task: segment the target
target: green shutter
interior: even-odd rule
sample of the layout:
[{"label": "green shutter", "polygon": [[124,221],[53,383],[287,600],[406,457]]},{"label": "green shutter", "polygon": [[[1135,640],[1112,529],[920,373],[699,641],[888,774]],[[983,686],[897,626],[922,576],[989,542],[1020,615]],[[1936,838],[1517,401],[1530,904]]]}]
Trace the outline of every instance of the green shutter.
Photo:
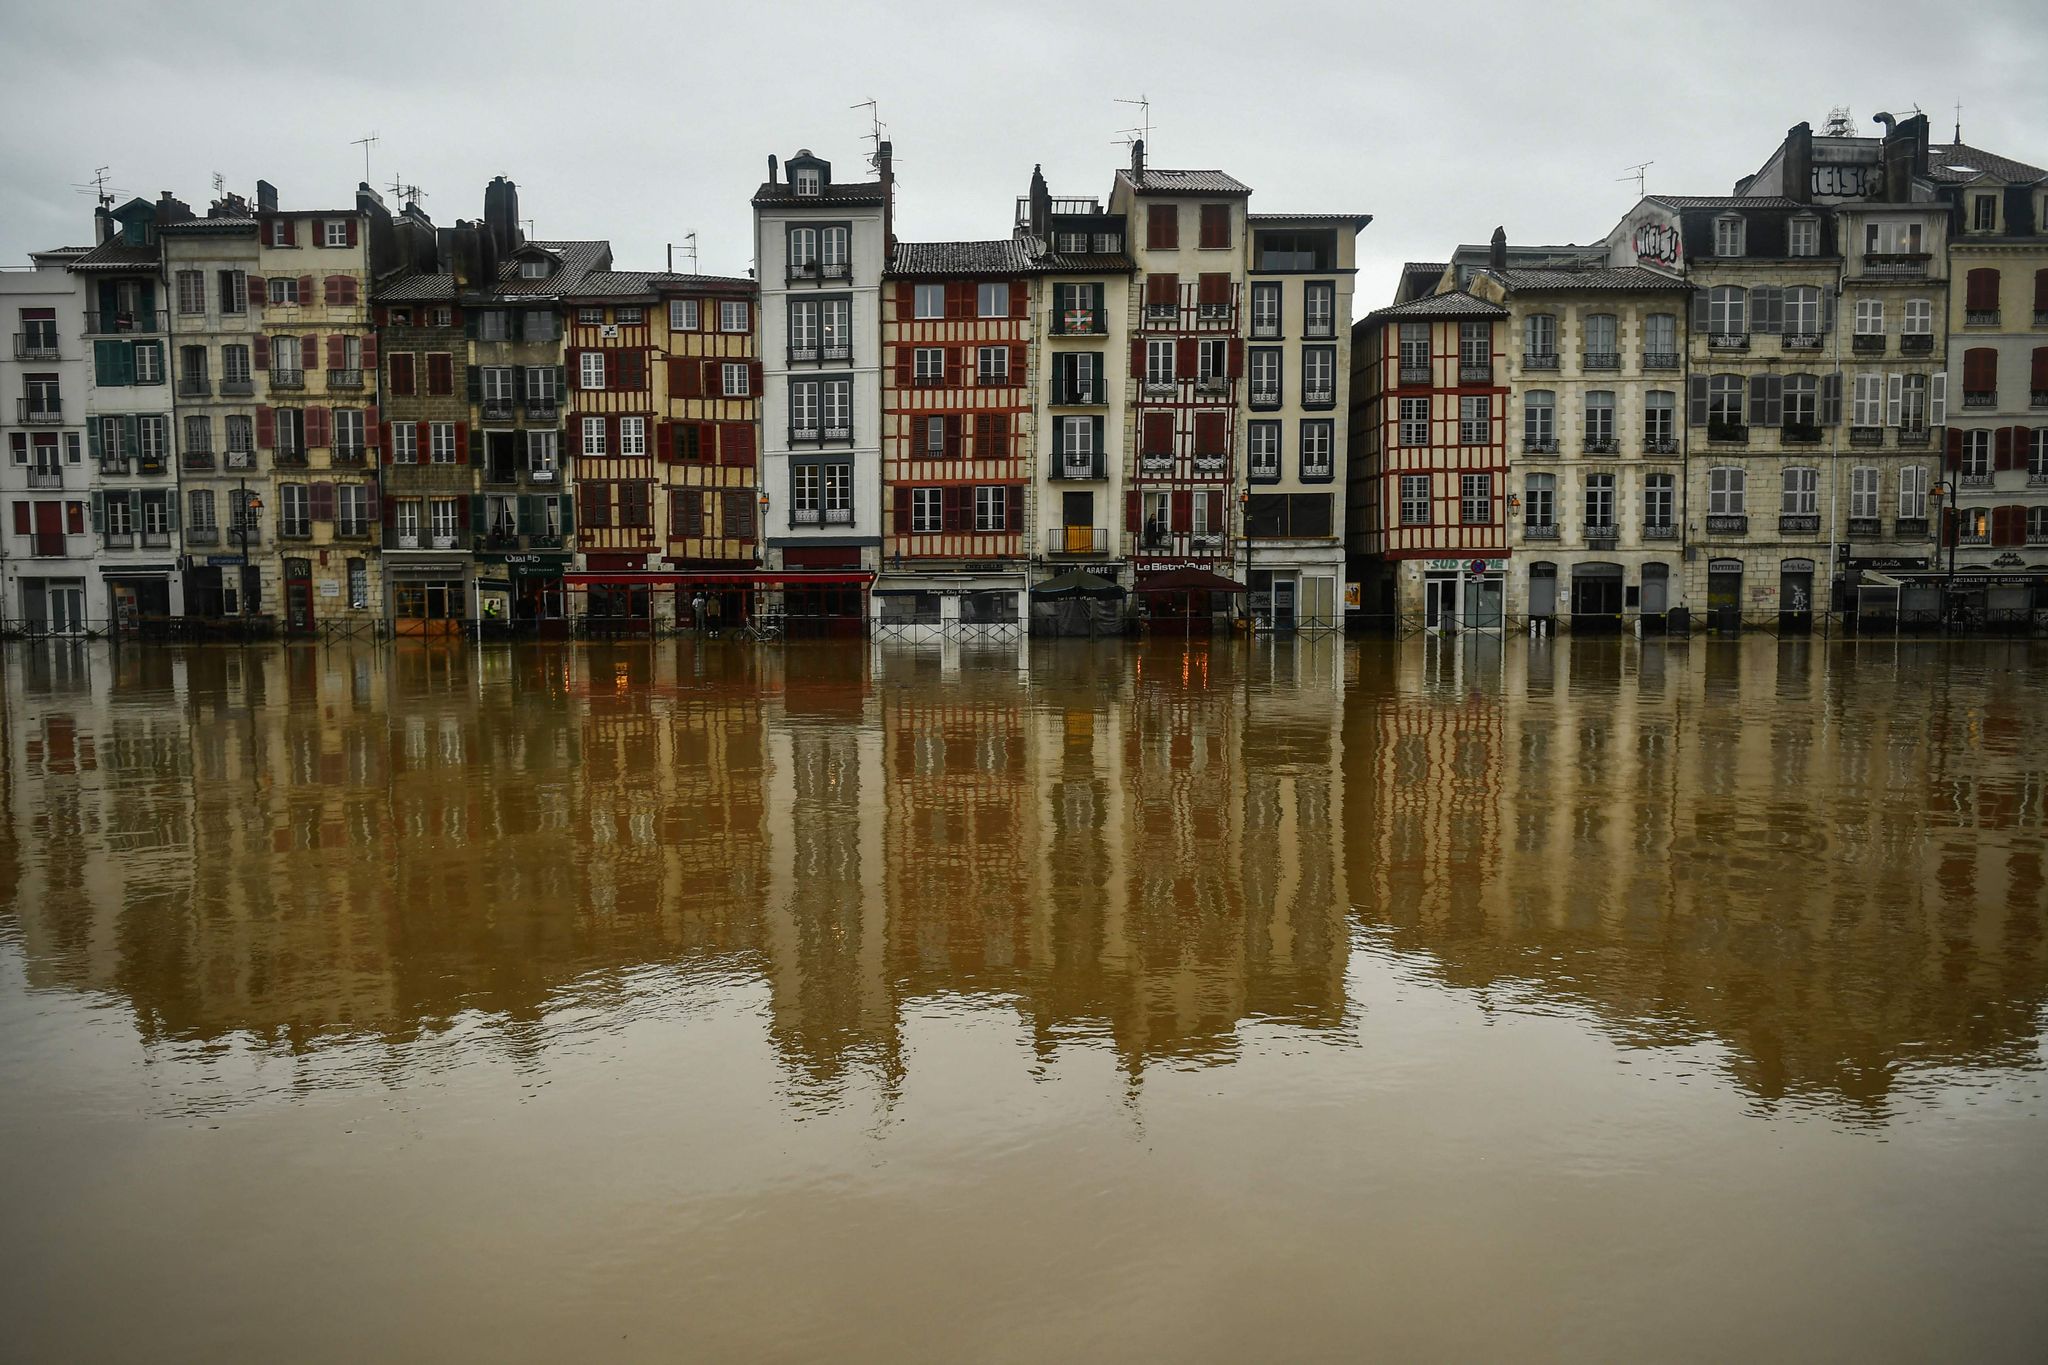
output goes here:
[{"label": "green shutter", "polygon": [[140,434],[140,418],[136,415],[129,415],[121,418],[122,426],[122,450],[123,458],[131,467],[138,460],[141,451]]},{"label": "green shutter", "polygon": [[142,493],[140,489],[129,490],[128,497],[130,511],[129,524],[131,533],[138,536],[142,534],[144,525],[142,513]]},{"label": "green shutter", "polygon": [[87,419],[87,428],[90,458],[96,466],[103,461],[103,453],[102,428],[99,419]]},{"label": "green shutter", "polygon": [[99,340],[94,342],[95,382],[102,387],[110,387],[125,382],[120,379],[123,356],[127,349],[127,344],[116,340]]},{"label": "green shutter", "polygon": [[1105,420],[1103,416],[1098,415],[1091,417],[1092,439],[1092,455],[1093,471],[1099,476],[1104,468],[1106,459],[1104,441]]},{"label": "green shutter", "polygon": [[473,536],[480,538],[486,533],[487,525],[485,517],[485,497],[480,494],[470,494],[469,499],[469,528]]},{"label": "green shutter", "polygon": [[522,537],[537,534],[532,495],[522,493],[517,496],[516,511],[516,524],[518,532]]},{"label": "green shutter", "polygon": [[105,527],[105,519],[104,504],[105,494],[101,491],[93,491],[90,495],[91,505],[90,509],[92,530],[97,533],[103,532]]},{"label": "green shutter", "polygon": [[524,310],[520,309],[508,310],[507,327],[507,335],[510,340],[517,341],[524,339]]},{"label": "green shutter", "polygon": [[480,314],[475,310],[469,310],[464,313],[464,323],[465,333],[468,338],[474,339],[478,336],[479,328],[478,318]]},{"label": "green shutter", "polygon": [[574,498],[568,494],[557,495],[555,500],[560,510],[561,518],[560,524],[565,537],[574,530]]},{"label": "green shutter", "polygon": [[483,397],[481,377],[481,367],[473,364],[466,367],[467,400],[471,403],[480,403]]},{"label": "green shutter", "polygon": [[180,525],[180,505],[178,495],[174,492],[166,494],[167,528],[173,534],[179,533]]}]

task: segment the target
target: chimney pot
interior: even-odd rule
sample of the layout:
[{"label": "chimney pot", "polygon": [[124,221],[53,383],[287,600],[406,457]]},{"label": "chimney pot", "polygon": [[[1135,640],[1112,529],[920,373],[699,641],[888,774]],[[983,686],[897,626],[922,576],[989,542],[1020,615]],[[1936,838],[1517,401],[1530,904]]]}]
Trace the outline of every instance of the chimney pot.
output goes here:
[{"label": "chimney pot", "polygon": [[1507,241],[1504,226],[1497,226],[1492,235],[1489,251],[1489,261],[1491,268],[1503,271],[1506,267]]}]

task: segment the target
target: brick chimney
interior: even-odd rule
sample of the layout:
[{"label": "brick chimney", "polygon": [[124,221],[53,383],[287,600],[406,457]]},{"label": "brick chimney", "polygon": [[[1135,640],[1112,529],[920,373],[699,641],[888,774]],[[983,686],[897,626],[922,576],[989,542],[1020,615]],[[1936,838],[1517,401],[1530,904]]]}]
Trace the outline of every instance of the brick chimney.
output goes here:
[{"label": "brick chimney", "polygon": [[883,194],[883,224],[885,260],[893,259],[895,240],[893,229],[894,197],[894,182],[892,162],[892,143],[886,139],[878,143],[876,155],[876,165]]},{"label": "brick chimney", "polygon": [[1506,269],[1507,260],[1507,242],[1504,226],[1497,226],[1492,235],[1489,248],[1489,266],[1497,271]]}]

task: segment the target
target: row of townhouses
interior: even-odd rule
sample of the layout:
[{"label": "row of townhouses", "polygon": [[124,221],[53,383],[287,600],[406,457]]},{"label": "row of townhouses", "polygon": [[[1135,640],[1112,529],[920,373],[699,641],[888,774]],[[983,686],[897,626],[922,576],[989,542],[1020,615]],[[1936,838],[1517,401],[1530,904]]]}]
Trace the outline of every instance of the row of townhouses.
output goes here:
[{"label": "row of townhouses", "polygon": [[1811,629],[1817,620],[1888,630],[1952,619],[2033,628],[2048,607],[2048,171],[1930,135],[1918,114],[1867,137],[1801,125],[1728,196],[1647,195],[1592,246],[1475,245],[1403,270],[1394,303],[1354,321],[1355,242],[1368,214],[1253,212],[1251,188],[1223,171],[1152,168],[1140,143],[1103,198],[1056,195],[1035,170],[1001,234],[974,241],[899,241],[889,143],[852,179],[806,150],[769,166],[752,198],[754,270],[742,277],[618,270],[607,241],[528,238],[513,183],[493,180],[480,218],[439,227],[412,201],[393,209],[366,184],[343,207],[289,208],[267,181],[196,212],[171,194],[100,206],[92,245],[48,250],[0,276],[0,305],[16,331],[2,371],[0,628],[29,633],[405,635],[651,631],[742,622],[903,638],[1209,627],[1236,617],[1260,629]]},{"label": "row of townhouses", "polygon": [[1809,629],[1830,616],[1869,630],[1932,625],[1945,609],[1965,623],[2034,629],[2048,616],[2048,172],[1962,143],[1934,144],[1918,114],[1867,138],[1797,125],[1760,168],[1724,196],[1647,195],[1594,246],[1517,246],[1505,237],[1405,269],[1396,301],[1355,323],[1346,536],[1364,618],[1434,629]]}]

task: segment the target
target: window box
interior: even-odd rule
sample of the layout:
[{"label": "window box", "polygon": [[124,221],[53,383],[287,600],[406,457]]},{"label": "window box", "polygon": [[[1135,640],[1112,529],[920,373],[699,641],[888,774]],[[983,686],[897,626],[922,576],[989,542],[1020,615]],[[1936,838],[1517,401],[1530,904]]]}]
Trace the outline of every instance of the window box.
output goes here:
[{"label": "window box", "polygon": [[1934,337],[1929,333],[1904,334],[1900,338],[1900,350],[1903,355],[1927,355],[1932,353],[1934,348]]},{"label": "window box", "polygon": [[1334,388],[1310,388],[1304,390],[1302,401],[1305,408],[1329,408],[1334,406]]},{"label": "window box", "polygon": [[1708,338],[1709,349],[1719,351],[1748,351],[1750,342],[1748,332],[1711,333]]},{"label": "window box", "polygon": [[807,346],[791,345],[788,349],[788,358],[791,363],[796,363],[816,361],[819,357],[819,349],[815,346]]},{"label": "window box", "polygon": [[1646,540],[1675,540],[1677,536],[1677,528],[1675,524],[1668,523],[1646,524],[1642,532],[1642,538]]},{"label": "window box", "polygon": [[819,274],[820,278],[831,280],[845,279],[849,277],[850,271],[850,263],[842,261],[824,262],[819,268]]},{"label": "window box", "polygon": [[1971,327],[1996,327],[2000,321],[2000,310],[1992,309],[1988,310],[1965,310],[1965,325]]},{"label": "window box", "polygon": [[1883,354],[1886,348],[1886,337],[1881,334],[1857,334],[1852,337],[1852,351],[1859,355],[1876,355]]},{"label": "window box", "polygon": [[1557,540],[1559,536],[1559,528],[1553,524],[1529,524],[1524,526],[1524,539],[1529,540]]},{"label": "window box", "polygon": [[821,428],[817,426],[794,426],[789,429],[789,439],[792,444],[800,443],[815,442],[819,440],[821,435]]},{"label": "window box", "polygon": [[1491,383],[1493,375],[1492,365],[1488,364],[1461,364],[1459,370],[1459,383]]},{"label": "window box", "polygon": [[1747,425],[1710,420],[1707,428],[1709,441],[1733,444],[1748,444],[1749,432]]},{"label": "window box", "polygon": [[1813,534],[1819,531],[1819,518],[1817,514],[1782,514],[1779,518],[1779,530],[1781,534]]},{"label": "window box", "polygon": [[1996,406],[1996,391],[1965,391],[1963,398],[1963,408],[1987,408]]},{"label": "window box", "polygon": [[853,510],[849,507],[844,508],[829,508],[825,510],[823,519],[826,524],[850,524],[854,521]]},{"label": "window box", "polygon": [[1610,455],[1618,454],[1620,449],[1618,439],[1610,437],[1605,438],[1589,437],[1583,440],[1584,453]]},{"label": "window box", "polygon": [[1680,355],[1675,352],[1645,352],[1643,366],[1647,370],[1674,370],[1680,367]]},{"label": "window box", "polygon": [[1523,445],[1524,452],[1530,454],[1556,454],[1558,449],[1558,442],[1553,438],[1525,438]]},{"label": "window box", "polygon": [[1822,336],[1817,333],[1787,333],[1782,336],[1781,343],[1782,349],[1788,351],[1818,351],[1822,345]]},{"label": "window box", "polygon": [[1107,331],[1104,316],[1095,309],[1078,308],[1066,310],[1058,316],[1058,324],[1051,334],[1063,336],[1104,335]]},{"label": "window box", "polygon": [[823,427],[823,439],[829,441],[845,441],[851,439],[852,434],[850,426],[836,425],[828,423]]},{"label": "window box", "polygon": [[1823,431],[1818,425],[1786,422],[1781,429],[1781,440],[1786,443],[1803,444],[1819,443],[1823,438]]},{"label": "window box", "polygon": [[1620,358],[1617,353],[1607,352],[1589,353],[1584,356],[1584,369],[1589,370],[1618,370]]},{"label": "window box", "polygon": [[1195,454],[1191,461],[1197,473],[1220,473],[1224,467],[1226,458],[1222,453]]},{"label": "window box", "polygon": [[819,508],[792,508],[791,515],[791,525],[815,525],[821,523],[822,515]]},{"label": "window box", "polygon": [[1431,383],[1431,368],[1427,365],[1417,366],[1401,365],[1398,374],[1398,384],[1403,385],[1426,384]]},{"label": "window box", "polygon": [[1865,254],[1863,277],[1875,280],[1912,280],[1925,278],[1930,255],[1926,253],[1873,253]]},{"label": "window box", "polygon": [[1559,366],[1557,354],[1550,352],[1538,353],[1524,352],[1523,365],[1526,370],[1556,370]]},{"label": "window box", "polygon": [[1174,463],[1174,458],[1171,454],[1147,453],[1140,456],[1139,466],[1141,473],[1171,473]]},{"label": "window box", "polygon": [[1748,530],[1748,518],[1746,514],[1709,514],[1705,520],[1707,534],[1730,536],[1746,535]]},{"label": "window box", "polygon": [[364,384],[363,373],[360,368],[332,368],[327,371],[327,383],[330,390],[361,390]]},{"label": "window box", "polygon": [[1991,488],[1994,483],[1994,475],[1989,472],[1984,473],[1964,473],[1959,476],[1958,483],[1965,488]]},{"label": "window box", "polygon": [[1249,399],[1249,406],[1256,410],[1276,409],[1281,405],[1281,394],[1278,388],[1263,388],[1255,387],[1250,390]]},{"label": "window box", "polygon": [[1143,316],[1149,321],[1173,321],[1178,315],[1178,305],[1171,303],[1146,303]]},{"label": "window box", "polygon": [[1191,552],[1221,552],[1224,547],[1224,535],[1220,532],[1192,533],[1189,538],[1189,547]]},{"label": "window box", "polygon": [[1959,543],[1964,546],[1982,546],[1990,544],[1988,534],[1977,534],[1965,532],[1959,538]]}]

